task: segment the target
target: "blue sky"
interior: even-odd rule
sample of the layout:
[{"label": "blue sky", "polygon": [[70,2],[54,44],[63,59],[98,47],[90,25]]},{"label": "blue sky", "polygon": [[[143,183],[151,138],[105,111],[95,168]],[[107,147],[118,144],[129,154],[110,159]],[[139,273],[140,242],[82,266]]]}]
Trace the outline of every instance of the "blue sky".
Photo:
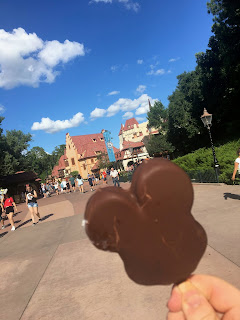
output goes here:
[{"label": "blue sky", "polygon": [[209,38],[211,34],[212,16],[207,14],[206,0],[167,0],[73,0],[69,1],[55,0],[27,1],[9,0],[0,4],[0,114],[6,118],[2,124],[4,130],[18,129],[33,134],[32,146],[41,146],[49,153],[59,144],[65,143],[65,134],[77,135],[101,132],[103,128],[111,131],[115,147],[119,147],[118,133],[121,125],[128,118],[134,116],[141,122],[146,119],[148,101],[161,100],[164,105],[168,105],[167,97],[173,92],[177,84],[177,74],[195,69],[195,53],[206,50]]}]

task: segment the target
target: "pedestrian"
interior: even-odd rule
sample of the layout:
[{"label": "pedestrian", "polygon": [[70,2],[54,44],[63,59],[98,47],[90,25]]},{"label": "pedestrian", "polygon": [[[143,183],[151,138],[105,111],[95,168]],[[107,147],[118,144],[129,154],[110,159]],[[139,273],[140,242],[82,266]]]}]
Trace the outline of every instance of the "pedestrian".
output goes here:
[{"label": "pedestrian", "polygon": [[71,175],[69,179],[69,181],[70,181],[73,192],[75,192],[76,191],[75,180],[72,175]]},{"label": "pedestrian", "polygon": [[3,205],[5,210],[6,215],[7,214],[9,221],[11,225],[12,226],[11,231],[15,231],[15,227],[13,218],[14,210],[15,208],[15,214],[17,211],[17,207],[12,197],[11,198],[8,193],[4,195]]},{"label": "pedestrian", "polygon": [[234,165],[234,169],[232,177],[233,182],[236,178],[237,171],[239,176],[240,172],[240,147],[237,151],[237,154],[238,156],[235,161]]},{"label": "pedestrian", "polygon": [[42,221],[40,215],[38,211],[37,196],[37,194],[35,190],[34,191],[31,185],[27,185],[26,188],[26,204],[30,212],[33,224],[32,225],[32,226],[36,225],[35,220],[34,214],[37,215],[37,216],[39,220],[37,221]]},{"label": "pedestrian", "polygon": [[94,174],[92,174],[92,180],[93,186],[96,186],[96,180]]},{"label": "pedestrian", "polygon": [[1,200],[0,205],[0,218],[2,226],[1,229],[4,229],[4,227],[5,229],[3,216],[4,208]]},{"label": "pedestrian", "polygon": [[78,175],[76,180],[80,193],[84,193],[83,186],[83,180],[80,175]]},{"label": "pedestrian", "polygon": [[114,186],[118,185],[116,186],[120,187],[119,178],[118,171],[116,169],[112,168],[111,167],[110,175],[112,178]]},{"label": "pedestrian", "polygon": [[67,188],[67,184],[65,179],[63,179],[61,184],[63,192],[64,193],[66,193]]},{"label": "pedestrian", "polygon": [[55,191],[58,196],[59,194],[59,184],[57,180],[55,180],[54,185]]},{"label": "pedestrian", "polygon": [[91,191],[94,191],[93,186],[93,180],[92,175],[88,175],[88,180],[90,187]]},{"label": "pedestrian", "polygon": [[47,197],[47,193],[46,188],[44,183],[41,183],[41,188],[44,198],[46,198]]},{"label": "pedestrian", "polygon": [[103,180],[106,185],[107,183],[107,174],[105,170],[102,172],[102,174]]},{"label": "pedestrian", "polygon": [[66,186],[67,190],[66,188],[68,194],[69,193],[71,192],[70,185],[68,178],[66,178]]}]

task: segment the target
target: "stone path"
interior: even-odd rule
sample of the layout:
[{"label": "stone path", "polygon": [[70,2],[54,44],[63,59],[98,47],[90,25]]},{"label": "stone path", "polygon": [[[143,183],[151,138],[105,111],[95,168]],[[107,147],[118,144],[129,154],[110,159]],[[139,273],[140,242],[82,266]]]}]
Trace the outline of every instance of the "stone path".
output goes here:
[{"label": "stone path", "polygon": [[[91,196],[91,191],[82,195],[78,193],[56,196],[46,199],[39,200],[40,211],[46,220],[31,228],[25,204],[18,207],[21,212],[15,218],[20,226],[15,232],[9,232],[9,228],[1,230],[0,247],[0,296],[1,302],[0,319],[11,320],[20,319],[24,320],[35,319],[64,319],[68,320],[83,319],[150,320],[165,319],[167,311],[166,304],[171,288],[170,286],[160,286],[146,287],[135,284],[127,277],[121,260],[117,254],[100,251],[94,248],[87,238],[81,224],[87,199]],[[240,256],[239,247],[240,235],[239,231],[240,219],[240,186],[194,185],[195,197],[193,212],[196,219],[203,225],[207,232],[209,240],[209,245],[196,273],[205,273],[218,276],[232,283],[240,289]],[[124,189],[129,185],[123,184]]]}]

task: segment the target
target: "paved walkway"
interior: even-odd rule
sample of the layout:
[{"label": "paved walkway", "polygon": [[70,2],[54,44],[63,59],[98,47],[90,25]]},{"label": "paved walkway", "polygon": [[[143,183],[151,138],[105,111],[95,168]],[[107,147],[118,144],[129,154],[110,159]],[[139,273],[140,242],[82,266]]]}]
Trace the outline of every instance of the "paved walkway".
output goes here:
[{"label": "paved walkway", "polygon": [[[146,287],[135,284],[127,277],[121,260],[117,254],[105,252],[95,249],[86,236],[81,224],[86,203],[91,195],[90,191],[84,194],[74,193],[39,200],[40,211],[45,220],[32,228],[25,204],[19,206],[20,212],[15,218],[19,227],[15,232],[10,232],[10,227],[1,231],[0,246],[0,319],[11,320],[20,319],[24,320],[35,319],[64,319],[68,320],[83,319],[116,319],[161,320],[166,318],[166,304],[171,288],[170,286],[160,286]],[[193,213],[197,220],[203,225],[207,232],[209,240],[209,244],[205,254],[196,272],[212,274],[221,277],[240,288],[240,256],[239,247],[240,237],[239,233],[240,219],[240,186],[194,185],[195,197]],[[129,184],[122,184],[125,189]]]}]

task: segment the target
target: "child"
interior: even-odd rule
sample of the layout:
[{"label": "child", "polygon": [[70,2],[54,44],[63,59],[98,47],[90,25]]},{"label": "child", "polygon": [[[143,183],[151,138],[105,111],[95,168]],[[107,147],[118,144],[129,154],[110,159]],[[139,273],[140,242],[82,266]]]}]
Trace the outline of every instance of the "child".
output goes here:
[{"label": "child", "polygon": [[88,181],[92,192],[93,190],[94,192],[93,185],[93,180],[91,175],[88,176]]}]

